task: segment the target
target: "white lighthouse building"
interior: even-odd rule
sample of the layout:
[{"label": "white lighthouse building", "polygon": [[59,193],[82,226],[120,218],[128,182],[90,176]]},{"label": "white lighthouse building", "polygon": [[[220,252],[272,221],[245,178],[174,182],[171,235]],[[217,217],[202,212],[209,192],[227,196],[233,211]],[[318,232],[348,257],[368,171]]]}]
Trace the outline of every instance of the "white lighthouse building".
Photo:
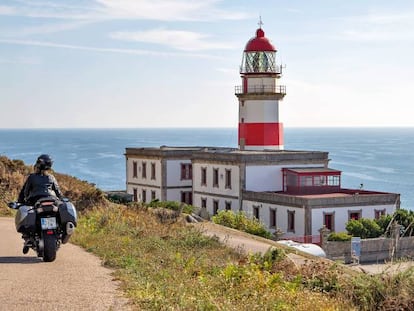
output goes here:
[{"label": "white lighthouse building", "polygon": [[242,86],[236,86],[235,93],[239,100],[238,146],[242,150],[283,150],[283,124],[279,122],[279,102],[286,94],[284,86],[278,84],[278,80],[281,76],[282,71],[282,67],[276,64],[276,49],[265,36],[264,31],[260,27],[256,32],[256,36],[249,40],[244,50],[242,62],[240,70],[242,81]]},{"label": "white lighthouse building", "polygon": [[147,203],[155,199],[162,201],[178,201],[188,203],[200,208],[211,216],[222,210],[244,211],[248,216],[258,218],[271,231],[277,230],[283,232],[282,238],[287,238],[301,242],[319,243],[319,229],[324,226],[332,231],[345,231],[345,225],[348,220],[362,218],[377,218],[385,214],[392,214],[400,205],[400,194],[356,189],[345,189],[341,187],[341,171],[329,168],[328,152],[314,151],[284,150],[283,133],[283,126],[279,119],[279,102],[286,96],[285,87],[278,84],[281,73],[281,66],[276,64],[276,49],[265,36],[264,30],[260,27],[253,38],[248,41],[244,50],[241,68],[242,85],[234,89],[239,102],[238,148],[209,147],[199,146],[188,147],[162,146],[158,148],[126,148],[126,182],[127,192],[132,195],[135,201]]}]

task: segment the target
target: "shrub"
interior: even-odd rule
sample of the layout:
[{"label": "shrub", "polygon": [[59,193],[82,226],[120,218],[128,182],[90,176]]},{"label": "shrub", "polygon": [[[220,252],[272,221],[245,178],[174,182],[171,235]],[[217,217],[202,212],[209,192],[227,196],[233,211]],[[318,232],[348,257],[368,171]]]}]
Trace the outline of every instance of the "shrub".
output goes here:
[{"label": "shrub", "polygon": [[381,236],[384,232],[375,220],[363,218],[362,218],[358,220],[350,220],[346,225],[346,230],[353,236],[357,236],[363,238],[361,239],[371,238],[375,238]]},{"label": "shrub", "polygon": [[235,229],[249,233],[255,235],[270,239],[271,237],[271,233],[265,229],[264,225],[260,221],[255,218],[250,218],[243,212],[239,212],[235,213],[232,211],[223,210],[216,215],[212,217],[212,221],[215,223]]},{"label": "shrub", "polygon": [[352,237],[352,236],[345,232],[334,232],[328,235],[328,241],[350,241]]},{"label": "shrub", "polygon": [[164,208],[169,209],[175,211],[180,211],[184,213],[189,214],[193,213],[194,209],[194,207],[193,206],[182,202],[174,201],[166,201],[152,200],[148,205],[148,207],[157,208]]}]

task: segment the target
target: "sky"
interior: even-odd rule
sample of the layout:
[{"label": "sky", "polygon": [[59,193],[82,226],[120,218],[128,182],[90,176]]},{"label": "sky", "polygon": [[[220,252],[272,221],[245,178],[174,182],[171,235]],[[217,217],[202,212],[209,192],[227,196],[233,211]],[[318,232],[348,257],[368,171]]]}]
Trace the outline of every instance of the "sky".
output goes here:
[{"label": "sky", "polygon": [[0,128],[130,128],[155,127],[238,127],[238,102],[233,89],[241,83],[239,70],[245,45],[255,34],[260,18],[263,23],[262,28],[277,50],[277,62],[284,66],[281,84],[286,86],[287,95],[280,104],[279,118],[285,127],[375,127],[414,126],[413,110],[414,100],[414,0],[298,0],[294,1],[282,0],[53,0],[0,0]]}]

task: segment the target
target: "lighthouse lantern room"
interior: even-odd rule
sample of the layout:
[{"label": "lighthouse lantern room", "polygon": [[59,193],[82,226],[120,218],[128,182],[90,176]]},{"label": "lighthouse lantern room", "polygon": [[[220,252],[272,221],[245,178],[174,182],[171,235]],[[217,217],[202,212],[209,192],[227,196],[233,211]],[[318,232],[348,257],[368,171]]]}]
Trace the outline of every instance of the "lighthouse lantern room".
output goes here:
[{"label": "lighthouse lantern room", "polygon": [[277,82],[282,73],[282,67],[276,64],[276,49],[266,37],[260,23],[255,36],[248,41],[244,50],[240,72],[242,81],[242,85],[235,88],[235,93],[238,98],[239,102],[238,145],[240,150],[283,150],[283,124],[279,122],[279,101],[282,100],[286,93],[285,86],[279,85]]}]

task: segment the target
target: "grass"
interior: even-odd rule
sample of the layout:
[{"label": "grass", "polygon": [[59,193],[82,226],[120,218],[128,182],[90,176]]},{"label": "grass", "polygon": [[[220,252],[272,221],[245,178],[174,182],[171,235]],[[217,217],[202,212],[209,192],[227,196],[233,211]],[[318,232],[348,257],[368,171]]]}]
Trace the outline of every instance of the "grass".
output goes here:
[{"label": "grass", "polygon": [[169,223],[160,223],[159,219],[151,209],[139,208],[130,209],[117,205],[112,205],[104,209],[96,209],[81,217],[77,231],[73,238],[74,242],[101,257],[106,265],[116,269],[115,276],[122,281],[122,287],[136,309],[141,310],[353,310],[340,300],[324,294],[319,290],[315,291],[304,285],[301,277],[288,277],[281,269],[291,265],[282,251],[276,255],[272,254],[265,256],[244,256],[224,246],[214,239],[205,236],[193,227],[185,224],[180,217]]}]

